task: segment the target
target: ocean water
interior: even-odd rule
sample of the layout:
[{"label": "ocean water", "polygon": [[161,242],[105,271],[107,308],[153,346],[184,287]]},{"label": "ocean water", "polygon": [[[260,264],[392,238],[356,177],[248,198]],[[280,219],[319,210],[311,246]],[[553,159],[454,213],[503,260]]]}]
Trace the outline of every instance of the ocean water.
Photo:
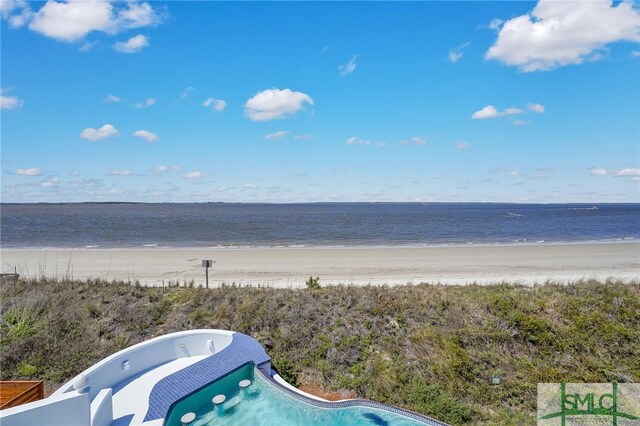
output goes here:
[{"label": "ocean water", "polygon": [[4,204],[0,205],[1,232],[0,243],[2,248],[99,248],[228,247],[329,246],[375,246],[388,245],[407,246],[461,244],[534,244],[589,241],[631,241],[640,239],[640,204],[550,204],[540,205],[518,204],[434,203],[329,203],[307,204],[233,204],[211,203],[184,204]]}]

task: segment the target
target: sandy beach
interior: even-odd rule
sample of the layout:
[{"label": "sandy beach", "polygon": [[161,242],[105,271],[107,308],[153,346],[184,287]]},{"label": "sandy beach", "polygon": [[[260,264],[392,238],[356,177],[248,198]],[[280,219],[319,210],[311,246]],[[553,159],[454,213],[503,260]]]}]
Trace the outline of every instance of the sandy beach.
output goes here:
[{"label": "sandy beach", "polygon": [[425,282],[450,284],[487,283],[505,281],[529,284],[550,279],[565,282],[585,278],[600,278],[615,277],[627,280],[640,279],[640,244],[636,243],[542,245],[352,248],[172,249],[103,249],[1,250],[2,272],[13,272],[14,265],[22,277],[36,277],[42,275],[61,278],[68,276],[76,279],[95,278],[139,281],[143,284],[152,285],[178,281],[182,283],[194,280],[196,286],[204,283],[204,269],[201,265],[201,259],[213,259],[215,263],[209,272],[210,287],[233,283],[245,285],[264,285],[276,287],[302,287],[310,275],[319,276],[321,284],[394,285]]}]

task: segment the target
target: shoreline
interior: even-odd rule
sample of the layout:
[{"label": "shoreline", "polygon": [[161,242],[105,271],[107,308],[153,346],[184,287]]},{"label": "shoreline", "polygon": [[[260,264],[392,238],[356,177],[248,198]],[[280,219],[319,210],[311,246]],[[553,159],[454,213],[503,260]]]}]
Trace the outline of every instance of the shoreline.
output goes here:
[{"label": "shoreline", "polygon": [[137,246],[125,246],[121,247],[92,245],[69,247],[18,247],[0,248],[0,251],[92,251],[98,250],[107,251],[117,251],[126,250],[131,251],[154,250],[174,250],[178,251],[201,250],[223,251],[232,250],[317,250],[342,250],[359,249],[363,250],[374,249],[411,249],[415,248],[424,249],[436,248],[489,247],[529,247],[552,246],[597,245],[622,244],[640,244],[640,239],[635,237],[626,237],[617,239],[597,240],[562,241],[548,241],[544,240],[534,241],[500,242],[478,242],[406,244],[371,244],[349,245],[307,245],[303,244],[281,245],[231,245],[225,246],[221,245],[213,246],[173,246],[150,243]]},{"label": "shoreline", "polygon": [[629,281],[640,279],[640,242],[632,240],[623,242],[503,245],[468,245],[412,247],[386,246],[376,247],[332,247],[213,248],[195,248],[61,249],[1,249],[2,272],[13,272],[14,265],[21,276],[31,278],[42,276],[79,279],[93,278],[138,281],[142,284],[157,286],[170,282],[194,282],[195,286],[204,285],[204,269],[201,265],[202,258],[216,260],[209,272],[211,288],[222,284],[257,285],[277,287],[304,287],[309,276],[320,277],[321,285],[343,284],[362,285],[400,285],[424,282],[450,284],[513,282],[523,284],[532,284],[551,280],[564,283],[589,278],[605,279],[611,277]]}]

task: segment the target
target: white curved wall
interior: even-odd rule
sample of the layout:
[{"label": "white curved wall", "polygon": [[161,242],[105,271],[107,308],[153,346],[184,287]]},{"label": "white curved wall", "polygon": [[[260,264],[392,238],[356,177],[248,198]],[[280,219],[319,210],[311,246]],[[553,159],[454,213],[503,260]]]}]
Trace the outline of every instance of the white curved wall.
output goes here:
[{"label": "white curved wall", "polygon": [[[201,329],[174,333],[158,337],[138,344],[116,353],[95,364],[62,386],[48,398],[16,407],[0,411],[0,422],[1,426],[52,425],[101,425],[110,424],[113,412],[112,408],[111,389],[133,377],[156,366],[181,358],[208,355],[221,351],[232,342],[234,332],[225,330]],[[79,393],[73,389],[73,383],[82,376],[88,379],[89,392]],[[130,367],[124,371],[122,367],[124,361],[128,361]],[[100,392],[100,397],[94,400]]]},{"label": "white curved wall", "polygon": [[[51,399],[73,390],[73,383],[79,377],[85,375],[88,379],[90,401],[103,389],[112,388],[134,376],[149,369],[176,359],[191,356],[212,354],[220,351],[231,343],[234,332],[225,330],[201,329],[174,333],[158,337],[135,345],[114,354],[95,364],[68,382],[51,395]],[[129,361],[129,367],[126,371],[122,367],[124,361]],[[213,346],[209,348],[208,341],[212,341]]]}]

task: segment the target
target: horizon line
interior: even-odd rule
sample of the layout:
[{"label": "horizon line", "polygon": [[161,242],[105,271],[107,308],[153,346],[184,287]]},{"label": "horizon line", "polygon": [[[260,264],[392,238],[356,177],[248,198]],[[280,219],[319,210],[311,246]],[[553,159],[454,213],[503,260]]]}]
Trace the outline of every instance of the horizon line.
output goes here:
[{"label": "horizon line", "polygon": [[30,202],[8,202],[0,201],[0,205],[43,205],[76,204],[245,204],[278,205],[315,204],[420,204],[424,205],[431,204],[496,204],[523,205],[564,205],[569,204],[592,205],[629,205],[640,204],[640,201],[628,201],[608,202],[594,201],[586,202],[582,201],[568,202],[524,202],[502,201],[300,201],[296,202],[238,201],[229,202],[227,201],[160,201],[156,202],[144,201],[56,201]]}]

